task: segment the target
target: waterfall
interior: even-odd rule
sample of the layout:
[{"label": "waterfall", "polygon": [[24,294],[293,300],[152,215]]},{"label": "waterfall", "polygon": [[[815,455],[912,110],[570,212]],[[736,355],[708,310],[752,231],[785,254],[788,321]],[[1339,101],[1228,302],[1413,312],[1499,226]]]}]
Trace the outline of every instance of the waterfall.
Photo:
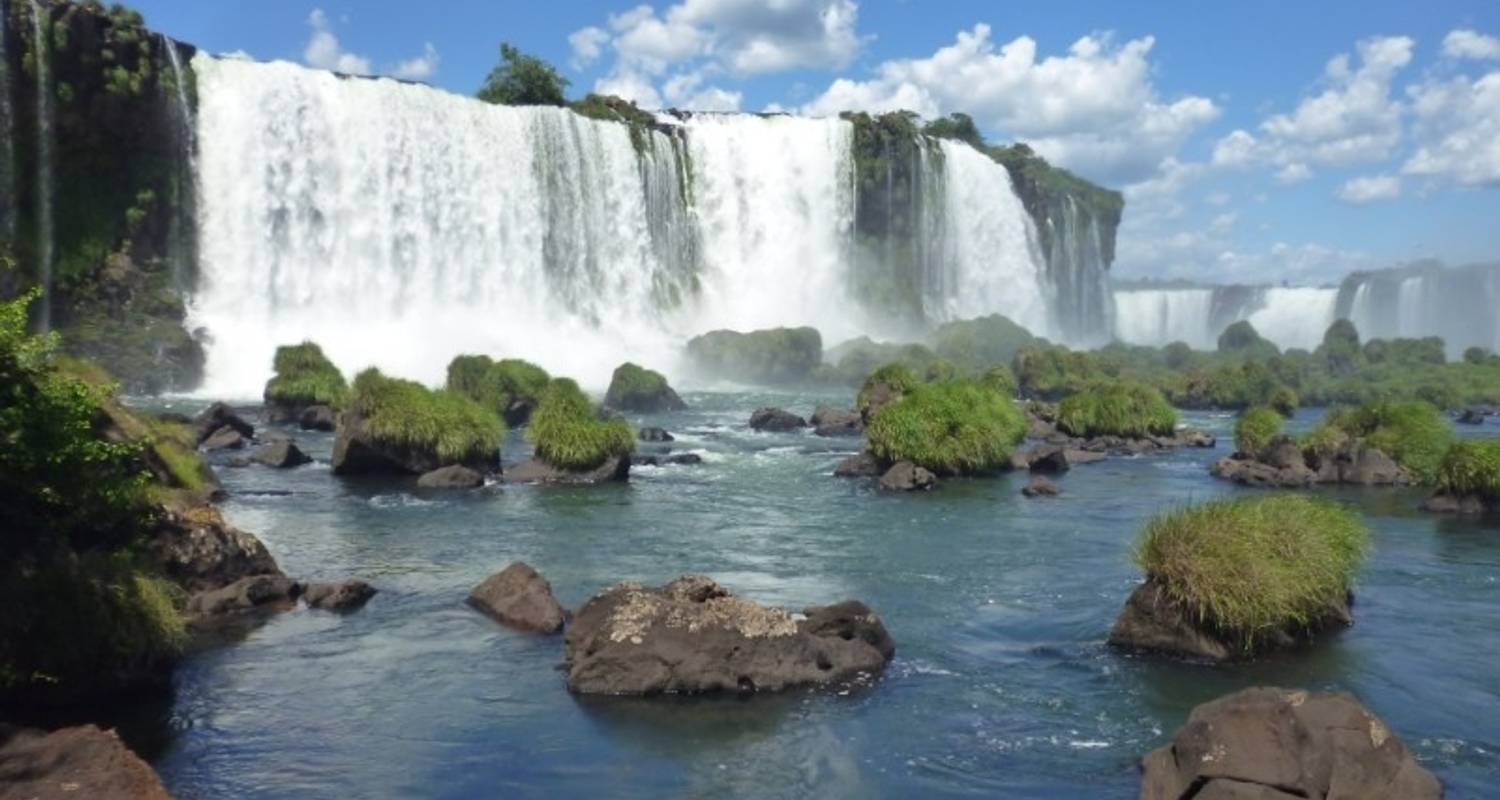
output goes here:
[{"label": "waterfall", "polygon": [[1218,331],[1213,329],[1212,322],[1215,290],[1211,288],[1121,290],[1114,293],[1116,337],[1127,344],[1159,346],[1180,340],[1197,350],[1213,350],[1217,345]]},{"label": "waterfall", "polygon": [[191,249],[192,225],[191,221],[193,204],[196,196],[194,184],[197,174],[196,160],[195,127],[192,108],[187,91],[187,78],[176,42],[163,35],[158,35],[159,42],[166,54],[173,78],[174,94],[172,98],[176,112],[179,161],[176,172],[176,197],[172,198],[172,216],[170,222],[168,257],[173,285],[180,293],[188,288],[187,270],[193,259]]},{"label": "waterfall", "polygon": [[1324,335],[1335,318],[1335,309],[1338,293],[1336,289],[1311,287],[1288,288],[1271,287],[1264,290],[1259,301],[1260,306],[1246,317],[1261,335],[1283,349],[1299,348],[1311,350],[1320,345]]},{"label": "waterfall", "polygon": [[1417,266],[1354,274],[1345,279],[1339,291],[1338,315],[1350,319],[1364,339],[1406,337],[1439,336],[1444,339],[1449,358],[1457,358],[1471,345],[1500,351],[1500,317],[1495,312],[1500,306],[1500,265],[1475,265],[1447,269],[1433,263]]},{"label": "waterfall", "polygon": [[51,323],[53,250],[54,246],[52,196],[52,105],[49,75],[50,69],[50,26],[44,18],[45,10],[38,0],[31,0],[33,28],[33,52],[36,76],[37,157],[36,198],[37,273],[42,290],[39,323],[42,331],[50,331]]}]

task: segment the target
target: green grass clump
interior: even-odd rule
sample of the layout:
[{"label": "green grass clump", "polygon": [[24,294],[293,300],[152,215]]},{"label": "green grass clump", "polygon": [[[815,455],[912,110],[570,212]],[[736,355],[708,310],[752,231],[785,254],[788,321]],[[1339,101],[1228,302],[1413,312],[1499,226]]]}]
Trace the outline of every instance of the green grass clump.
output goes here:
[{"label": "green grass clump", "polygon": [[1491,501],[1500,501],[1500,440],[1467,440],[1454,443],[1446,453],[1437,471],[1437,487],[1444,493],[1455,496],[1475,495]]},{"label": "green grass clump", "polygon": [[461,394],[502,415],[517,401],[536,402],[551,378],[543,368],[523,359],[504,359],[495,361],[484,355],[459,355],[452,360],[447,369],[446,390]]},{"label": "green grass clump", "polygon": [[1268,405],[1284,417],[1289,418],[1294,416],[1300,402],[1297,393],[1288,386],[1278,386],[1272,392],[1267,401]]},{"label": "green grass clump", "polygon": [[997,469],[1008,463],[1012,447],[1021,441],[1027,428],[1026,422],[1009,398],[982,384],[965,380],[954,380],[937,383],[910,385],[901,400],[886,407],[871,421],[866,431],[870,451],[878,458],[889,461],[910,461],[936,473],[953,475],[981,473]]},{"label": "green grass clump", "polygon": [[1003,365],[997,365],[985,370],[979,377],[978,381],[1004,396],[1009,397],[1014,396],[1016,389],[1016,380],[1010,369]]},{"label": "green grass clump", "polygon": [[1453,439],[1452,430],[1438,409],[1427,402],[1418,400],[1406,401],[1378,400],[1356,408],[1341,407],[1331,410],[1319,427],[1300,442],[1304,450],[1327,456],[1357,440],[1388,455],[1423,483],[1430,483],[1436,479],[1439,466]]},{"label": "green grass clump", "polygon": [[600,420],[589,399],[572,379],[559,378],[551,381],[542,395],[527,432],[528,438],[534,442],[537,458],[557,468],[579,471],[597,468],[611,458],[630,454],[635,448],[635,436],[628,423],[620,419]]},{"label": "green grass clump", "polygon": [[862,414],[869,408],[875,387],[885,385],[896,395],[903,394],[923,382],[911,368],[903,363],[892,362],[877,368],[866,377],[856,397],[856,410]]},{"label": "green grass clump", "polygon": [[430,450],[446,463],[487,463],[495,460],[501,440],[505,433],[505,425],[493,411],[456,392],[429,389],[416,382],[388,377],[371,367],[356,375],[349,408],[363,418],[366,431],[376,439],[397,445]]},{"label": "green grass clump", "polygon": [[306,341],[297,345],[278,346],[274,359],[275,376],[265,386],[264,398],[267,403],[293,407],[303,407],[322,404],[340,410],[348,398],[348,387],[342,374],[315,342]]},{"label": "green grass clump", "polygon": [[1300,495],[1277,495],[1217,501],[1164,513],[1148,521],[1133,555],[1149,578],[1159,583],[1170,598],[1183,604],[1200,622],[1235,638],[1247,651],[1269,634],[1312,627],[1345,599],[1368,547],[1368,532],[1358,515],[1334,503]]},{"label": "green grass clump", "polygon": [[605,405],[618,409],[641,411],[652,411],[664,408],[674,408],[682,405],[663,374],[626,361],[613,372],[605,398]]},{"label": "green grass clump", "polygon": [[1272,439],[1280,433],[1283,425],[1283,417],[1275,410],[1265,407],[1255,407],[1242,413],[1236,423],[1234,430],[1234,441],[1239,452],[1251,455],[1257,454],[1269,444]]},{"label": "green grass clump", "polygon": [[1150,435],[1169,435],[1174,432],[1177,420],[1176,412],[1155,388],[1134,381],[1116,381],[1099,384],[1067,397],[1059,404],[1058,426],[1072,436],[1087,437],[1107,435],[1127,437],[1142,437]]}]

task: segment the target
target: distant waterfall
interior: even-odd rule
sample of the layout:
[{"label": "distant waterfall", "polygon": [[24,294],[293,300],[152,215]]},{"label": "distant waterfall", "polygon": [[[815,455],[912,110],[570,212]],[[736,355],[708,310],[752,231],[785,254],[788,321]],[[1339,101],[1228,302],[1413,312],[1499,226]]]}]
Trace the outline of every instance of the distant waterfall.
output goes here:
[{"label": "distant waterfall", "polygon": [[1500,269],[1500,265],[1477,265],[1457,268],[1424,265],[1413,267],[1354,274],[1345,279],[1338,292],[1337,315],[1350,319],[1364,338],[1439,336],[1445,340],[1449,357],[1457,358],[1466,347],[1479,346],[1500,352]]},{"label": "distant waterfall", "polygon": [[52,108],[50,72],[50,28],[43,5],[37,0],[31,0],[33,28],[33,50],[36,69],[37,162],[36,173],[36,223],[38,274],[42,290],[39,318],[40,327],[44,331],[50,330],[53,283],[52,279],[54,238],[52,198]]},{"label": "distant waterfall", "polygon": [[1159,346],[1178,341],[1184,342],[1194,349],[1211,350],[1216,346],[1218,332],[1211,329],[1211,320],[1214,292],[1210,287],[1166,290],[1124,290],[1114,293],[1116,337],[1130,344]]}]

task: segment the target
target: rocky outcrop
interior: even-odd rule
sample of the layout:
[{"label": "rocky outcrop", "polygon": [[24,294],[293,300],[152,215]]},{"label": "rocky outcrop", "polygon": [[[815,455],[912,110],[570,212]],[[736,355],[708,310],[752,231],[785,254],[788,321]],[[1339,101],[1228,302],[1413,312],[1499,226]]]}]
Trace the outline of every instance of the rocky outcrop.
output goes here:
[{"label": "rocky outcrop", "polygon": [[1021,493],[1028,498],[1043,497],[1054,497],[1061,494],[1061,490],[1051,481],[1039,475],[1031,478],[1027,485],[1021,489]]},{"label": "rocky outcrop", "polygon": [[1359,444],[1352,444],[1331,455],[1320,455],[1304,451],[1288,437],[1279,436],[1255,455],[1239,453],[1219,459],[1210,468],[1211,475],[1248,486],[1271,488],[1298,488],[1321,484],[1342,484],[1368,486],[1406,486],[1415,484],[1413,476],[1380,450]]},{"label": "rocky outcrop", "polygon": [[675,440],[672,434],[660,427],[643,427],[638,432],[638,439],[642,441],[653,442],[670,442]]},{"label": "rocky outcrop", "polygon": [[0,800],[82,800],[86,798],[104,800],[171,800],[152,767],[127,748],[114,731],[86,725],[46,732],[0,724]]},{"label": "rocky outcrop", "polygon": [[704,462],[701,455],[694,453],[680,453],[680,454],[632,456],[632,466],[694,465],[698,465]]},{"label": "rocky outcrop", "polygon": [[297,419],[298,426],[304,430],[312,430],[326,432],[332,432],[336,430],[337,414],[333,409],[326,405],[312,405],[302,410]]},{"label": "rocky outcrop", "polygon": [[190,593],[220,588],[247,576],[265,574],[280,574],[279,568],[267,549],[257,538],[226,523],[218,510],[211,506],[202,506],[179,512],[164,510],[150,541],[151,554],[163,573]]},{"label": "rocky outcrop", "polygon": [[801,616],[739,598],[704,576],[683,576],[661,587],[647,588],[632,582],[618,584],[591,598],[576,614],[565,636],[564,666],[570,691],[588,694],[634,694],[780,691],[794,686],[844,683],[881,671],[894,653],[894,645],[879,617],[860,601],[806,609]]},{"label": "rocky outcrop", "polygon": [[302,599],[309,608],[339,612],[349,612],[363,607],[378,592],[375,588],[361,580],[347,580],[333,583],[314,583],[306,585],[301,592]]},{"label": "rocky outcrop", "polygon": [[834,408],[829,406],[819,406],[809,420],[816,435],[827,437],[860,436],[863,432],[864,425],[862,417],[854,411]]},{"label": "rocky outcrop", "polygon": [[233,428],[225,426],[216,430],[201,441],[198,448],[209,453],[231,450],[242,450],[252,441]]},{"label": "rocky outcrop", "polygon": [[1149,579],[1131,594],[1107,638],[1110,645],[1127,650],[1158,653],[1217,662],[1236,659],[1256,652],[1293,647],[1321,631],[1348,626],[1353,623],[1351,608],[1352,596],[1328,611],[1324,618],[1302,630],[1258,631],[1254,651],[1248,650],[1240,638],[1200,620],[1195,613],[1169,596],[1160,583]]},{"label": "rocky outcrop", "polygon": [[187,605],[191,624],[200,626],[217,624],[223,617],[242,614],[253,611],[276,611],[290,609],[301,593],[302,588],[298,583],[278,572],[274,574],[263,574],[244,577],[222,587],[199,592],[190,598]]},{"label": "rocky outcrop", "polygon": [[[372,433],[361,415],[347,410],[340,418],[331,459],[333,473],[342,475],[369,474],[421,475],[453,463],[438,454],[435,449],[382,438]],[[495,452],[474,457],[460,464],[481,473],[492,473],[499,470],[498,447]]]},{"label": "rocky outcrop", "polygon": [[484,483],[484,476],[476,471],[460,465],[450,465],[422,474],[417,481],[418,488],[428,489],[472,489],[482,487]]},{"label": "rocky outcrop", "polygon": [[467,599],[468,604],[504,624],[525,631],[541,633],[555,633],[561,630],[566,618],[566,612],[554,597],[550,583],[525,562],[517,561],[490,577],[473,589]]},{"label": "rocky outcrop", "polygon": [[881,475],[878,485],[880,490],[890,492],[924,491],[932,489],[937,483],[935,475],[924,468],[907,461],[901,461],[894,464]]},{"label": "rocky outcrop", "polygon": [[669,384],[661,373],[628,362],[615,369],[603,403],[608,408],[641,413],[655,413],[685,410],[687,405]]},{"label": "rocky outcrop", "polygon": [[245,440],[253,439],[254,435],[254,426],[246,420],[227,404],[216,402],[196,416],[193,421],[197,442],[201,445],[212,436],[226,428],[236,433]]},{"label": "rocky outcrop", "polygon": [[[1166,436],[1153,435],[1131,438],[1110,435],[1087,438],[1073,437],[1060,430],[1050,416],[1049,409],[1028,409],[1028,439],[1040,440],[1045,444],[1075,453],[1079,452],[1106,455],[1139,455],[1185,447],[1202,448],[1213,448],[1217,443],[1215,437],[1193,428],[1181,428]],[[1085,462],[1075,459],[1074,464]]]},{"label": "rocky outcrop", "polygon": [[566,470],[534,458],[508,469],[503,476],[503,482],[511,484],[589,484],[627,481],[633,461],[630,455],[608,458],[603,464],[591,470],[575,471]]},{"label": "rocky outcrop", "polygon": [[885,472],[886,466],[876,457],[867,451],[863,451],[847,458],[835,467],[834,475],[839,477],[878,478]]},{"label": "rocky outcrop", "polygon": [[808,427],[808,423],[804,418],[779,408],[769,407],[762,407],[754,411],[750,418],[749,424],[752,430],[759,431],[785,432]]},{"label": "rocky outcrop", "polygon": [[1418,764],[1399,738],[1351,695],[1259,687],[1240,691],[1196,707],[1170,744],[1148,754],[1142,761],[1141,800],[1235,800],[1336,800],[1435,800],[1444,794],[1439,780]]},{"label": "rocky outcrop", "polygon": [[283,469],[296,467],[312,462],[312,458],[302,451],[292,439],[276,439],[256,450],[250,456],[250,461],[269,467]]}]

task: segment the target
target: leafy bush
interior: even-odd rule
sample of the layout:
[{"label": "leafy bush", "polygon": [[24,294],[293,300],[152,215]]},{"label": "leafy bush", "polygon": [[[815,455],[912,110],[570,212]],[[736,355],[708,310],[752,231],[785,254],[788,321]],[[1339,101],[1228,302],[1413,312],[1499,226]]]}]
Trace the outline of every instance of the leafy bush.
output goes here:
[{"label": "leafy bush", "polygon": [[265,387],[264,398],[266,402],[291,407],[304,407],[317,404],[327,405],[336,409],[341,408],[347,400],[348,386],[341,372],[324,354],[319,345],[309,340],[297,345],[278,346],[274,359],[275,374]]},{"label": "leafy bush", "polygon": [[1021,441],[1027,428],[1024,418],[1008,398],[982,384],[961,380],[911,385],[900,400],[882,409],[868,425],[866,434],[870,450],[876,457],[892,462],[906,460],[939,474],[973,474],[996,470],[1008,463],[1012,447]]},{"label": "leafy bush", "polygon": [[1168,512],[1149,520],[1135,549],[1135,560],[1169,597],[1185,606],[1202,623],[1237,639],[1247,651],[1269,634],[1311,628],[1344,601],[1368,547],[1368,533],[1358,515],[1333,503],[1300,495],[1276,495],[1218,501]]},{"label": "leafy bush", "polygon": [[686,354],[696,368],[709,376],[750,383],[785,384],[807,381],[822,361],[822,340],[817,330],[810,327],[759,330],[746,333],[729,330],[717,330],[693,338],[687,343]]},{"label": "leafy bush", "polygon": [[626,455],[634,451],[635,437],[629,425],[621,419],[600,420],[589,399],[572,379],[559,378],[551,381],[542,395],[527,432],[528,438],[535,443],[536,457],[557,468],[579,471],[595,469],[611,458]]},{"label": "leafy bush", "polygon": [[1107,435],[1127,437],[1143,437],[1151,435],[1171,435],[1175,430],[1178,415],[1155,388],[1133,381],[1115,381],[1100,384],[1067,397],[1058,406],[1058,427],[1073,436],[1088,437]]},{"label": "leafy bush", "polygon": [[1299,399],[1297,393],[1289,387],[1283,385],[1275,388],[1268,399],[1267,404],[1284,417],[1289,418],[1294,416],[1299,405]]},{"label": "leafy bush", "polygon": [[518,401],[537,402],[551,378],[543,368],[522,359],[503,359],[497,362],[484,355],[458,355],[448,365],[445,389],[463,395],[485,407],[503,415]]},{"label": "leafy bush", "polygon": [[1449,448],[1437,470],[1437,483],[1440,491],[1455,496],[1475,495],[1491,501],[1500,501],[1500,440],[1466,440],[1456,442]]},{"label": "leafy bush", "polygon": [[491,70],[477,95],[478,99],[494,104],[528,106],[546,105],[562,106],[566,103],[565,92],[570,81],[544,60],[524,53],[509,43],[501,43],[501,63]]},{"label": "leafy bush", "polygon": [[1242,453],[1253,455],[1258,453],[1268,445],[1273,438],[1281,432],[1283,419],[1279,413],[1267,407],[1255,407],[1242,413],[1236,423],[1234,433],[1236,448]]},{"label": "leafy bush", "polygon": [[388,377],[371,367],[356,375],[349,409],[363,418],[366,431],[376,439],[397,445],[430,450],[446,463],[473,463],[495,460],[506,426],[493,411],[456,392],[429,389],[416,382]]}]

